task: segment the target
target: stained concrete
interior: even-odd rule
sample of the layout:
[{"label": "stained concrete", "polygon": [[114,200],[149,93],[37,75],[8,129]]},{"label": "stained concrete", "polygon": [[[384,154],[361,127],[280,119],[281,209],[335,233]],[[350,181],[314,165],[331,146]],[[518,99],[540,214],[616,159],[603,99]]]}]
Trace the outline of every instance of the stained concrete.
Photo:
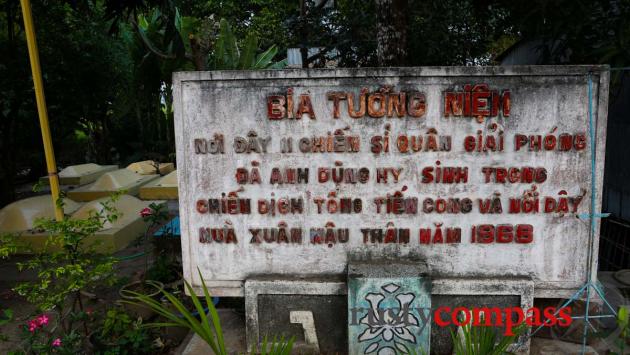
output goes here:
[{"label": "stained concrete", "polygon": [[[54,213],[55,209],[52,197],[51,195],[43,195],[26,198],[16,201],[0,209],[0,233],[16,233],[25,232],[33,229],[37,220],[42,218],[47,219],[51,219],[55,218]],[[81,203],[78,203],[70,199],[64,199],[64,214],[71,214],[81,207]]]},{"label": "stained concrete", "polygon": [[[516,307],[520,306],[520,297],[515,295],[504,295],[500,296],[486,295],[453,295],[449,296],[439,295],[432,296],[432,314],[440,307],[446,306],[452,309],[459,307],[466,307],[469,309],[476,307],[498,307],[502,309],[508,307]],[[431,349],[433,354],[446,354],[451,353],[453,348],[451,335],[450,331],[456,332],[456,327],[440,327],[434,324],[431,328]],[[494,327],[499,332],[503,333],[504,327]],[[445,314],[442,318],[448,319],[451,314]]]},{"label": "stained concrete", "polygon": [[[234,310],[228,309],[217,309],[220,318],[226,345],[226,349],[229,349],[230,354],[240,354],[249,351],[245,345],[245,334],[244,330],[245,326],[245,319],[244,314],[235,312]],[[213,354],[211,349],[198,335],[193,335],[187,344],[182,344],[178,353],[182,355],[202,355]]]},{"label": "stained concrete", "polygon": [[[135,197],[127,195],[122,195],[110,205],[116,210],[119,215],[113,222],[105,221],[102,229],[98,231],[86,239],[84,246],[91,245],[99,252],[113,252],[118,251],[126,247],[133,241],[142,236],[146,229],[146,223],[139,213],[143,209],[147,207],[153,202],[159,201],[142,201]],[[54,245],[46,245],[51,236],[45,231],[29,229],[17,232],[14,237],[18,241],[29,246],[29,252],[38,252],[56,250],[60,246]],[[103,207],[103,203],[110,198],[101,198],[83,204],[75,211],[70,214],[70,219],[85,219],[95,212],[107,213]]]},{"label": "stained concrete", "polygon": [[343,295],[334,296],[314,295],[261,295],[258,299],[258,315],[260,340],[266,336],[268,339],[277,336],[294,337],[298,343],[305,343],[305,336],[302,324],[290,323],[290,312],[306,310],[312,312],[315,323],[316,332],[320,351],[326,353],[347,352],[347,327],[343,325],[347,324],[347,298]]},{"label": "stained concrete", "polygon": [[[218,312],[221,319],[225,339],[227,348],[230,354],[241,354],[246,353],[251,349],[245,346],[244,330],[245,324],[245,315],[232,309],[219,309]],[[558,340],[533,337],[531,343],[531,350],[530,355],[576,355],[581,354],[581,344],[564,342]],[[191,333],[188,338],[180,346],[174,353],[178,355],[205,355],[213,353],[208,345],[197,335]],[[594,348],[589,346],[586,353],[588,355],[596,355],[603,354],[606,352],[597,352]],[[451,355],[449,351],[437,353],[439,355]],[[312,352],[301,352],[305,354],[312,354]],[[346,352],[342,351],[338,354],[343,354]],[[295,353],[300,353],[297,348]]]},{"label": "stained concrete", "polygon": [[175,200],[178,198],[177,177],[177,171],[172,171],[166,175],[147,184],[141,187],[139,191],[139,197],[144,200]]},{"label": "stained concrete", "polygon": [[[64,168],[58,173],[59,185],[78,186],[88,184],[95,181],[102,175],[107,172],[113,171],[118,169],[118,165],[100,165],[92,163],[88,163],[84,164],[72,165]],[[49,184],[48,177],[41,177],[40,181]]]},{"label": "stained concrete", "polygon": [[[243,296],[244,279],[260,274],[309,275],[345,273],[349,254],[357,251],[402,259],[419,256],[425,259],[436,276],[470,278],[517,276],[531,276],[537,297],[568,297],[585,281],[589,238],[589,225],[578,220],[575,213],[559,214],[507,214],[507,197],[521,196],[531,185],[483,183],[482,166],[544,166],[549,178],[537,190],[541,196],[557,196],[564,189],[571,197],[586,192],[576,214],[598,212],[600,208],[608,92],[608,72],[597,66],[517,66],[513,67],[443,67],[312,70],[181,72],[173,75],[174,106],[184,270],[185,278],[198,288],[197,267],[207,276],[214,293],[220,295]],[[442,92],[461,89],[464,84],[487,83],[492,90],[510,90],[512,99],[510,116],[493,119],[505,133],[505,150],[500,154],[463,151],[463,138],[480,130],[489,134],[488,125],[478,123],[472,118],[444,117]],[[331,91],[359,92],[364,86],[373,92],[386,85],[397,91],[419,90],[426,94],[426,116],[419,118],[350,118],[343,105],[339,119],[333,118],[332,105],[326,94]],[[399,191],[404,185],[406,197],[468,197],[475,201],[501,194],[504,212],[499,215],[482,214],[477,209],[467,214],[422,214],[404,217],[375,212],[374,198]],[[589,128],[587,91],[589,72],[593,81],[597,146],[595,211],[590,211],[590,149],[577,152],[514,151],[514,134],[587,133]],[[302,197],[306,206],[304,214],[291,214],[271,219],[255,212],[241,215],[201,214],[194,209],[198,198],[217,198],[234,191],[254,202],[261,198]],[[400,134],[426,135],[432,128],[440,135],[452,135],[453,147],[451,152],[425,152],[414,154],[373,154],[370,150],[370,138],[389,131],[392,138]],[[336,162],[347,168],[376,167],[402,167],[403,171],[400,183],[335,184],[316,182],[318,167],[334,167]],[[326,136],[338,130],[361,138],[360,153],[280,153],[280,138],[291,137],[296,141],[303,137]],[[471,244],[470,230],[479,223],[524,223],[533,225],[535,238],[532,244]],[[285,94],[288,88],[294,88],[294,98],[309,93],[317,119],[286,120],[272,121],[267,118],[266,100],[269,95]],[[296,245],[250,244],[248,227],[276,227],[280,219],[292,227],[304,229],[305,242]],[[468,184],[424,184],[417,181],[421,168],[435,164],[439,159],[444,166],[465,166],[470,168]],[[362,197],[366,209],[360,214],[318,214],[312,199],[319,196],[326,197],[333,189],[339,197]],[[361,228],[385,228],[390,224],[411,230],[411,243],[404,245],[372,245],[363,243]],[[418,244],[418,228],[434,228],[436,223],[462,228],[462,243],[424,246]],[[348,243],[314,246],[308,242],[308,229],[324,226],[331,221],[338,228],[350,228]],[[309,185],[268,184],[271,167],[309,167]],[[240,240],[237,244],[200,244],[197,233],[200,227],[222,228],[227,220]],[[248,137],[249,132],[270,140],[268,153],[234,153],[235,137]],[[239,187],[234,178],[236,167],[252,167],[254,161],[259,163],[264,184]],[[211,140],[222,134],[226,152],[218,154],[196,154],[194,139]]]},{"label": "stained concrete", "polygon": [[149,160],[130,163],[126,168],[127,169],[141,175],[156,175],[154,174],[164,175],[168,174],[175,170],[174,164],[170,162],[166,163],[158,163],[156,168],[156,162]]},{"label": "stained concrete", "polygon": [[100,198],[107,197],[117,192],[123,192],[129,195],[138,195],[140,187],[158,178],[160,175],[141,175],[126,169],[121,169],[109,172],[102,175],[94,182],[90,184],[68,191],[67,196],[76,201],[91,201]]}]

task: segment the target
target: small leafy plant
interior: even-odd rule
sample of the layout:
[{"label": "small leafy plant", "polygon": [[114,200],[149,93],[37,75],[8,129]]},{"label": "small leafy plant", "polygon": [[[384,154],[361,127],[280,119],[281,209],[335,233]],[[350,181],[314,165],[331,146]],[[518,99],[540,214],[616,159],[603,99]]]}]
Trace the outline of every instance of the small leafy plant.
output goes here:
[{"label": "small leafy plant", "polygon": [[[120,216],[112,204],[119,196],[114,194],[109,200],[103,202],[101,211],[92,211],[86,219],[72,219],[66,216],[60,221],[49,219],[41,219],[35,222],[37,228],[50,234],[43,251],[26,262],[16,263],[19,270],[34,270],[38,276],[36,280],[18,284],[14,289],[19,295],[23,296],[41,312],[51,311],[59,314],[57,318],[61,334],[68,336],[76,331],[76,324],[80,323],[83,336],[88,336],[90,324],[85,308],[83,292],[102,285],[112,285],[115,281],[114,265],[117,260],[110,255],[98,253],[96,249],[97,243],[89,239],[107,224],[113,222]],[[58,203],[63,204],[61,198]]]},{"label": "small leafy plant", "polygon": [[0,260],[4,259],[8,259],[11,255],[15,254],[24,249],[26,249],[24,246],[17,242],[17,238],[19,238],[19,236],[14,235],[6,233],[0,235]]},{"label": "small leafy plant", "polygon": [[618,336],[613,342],[613,348],[610,353],[612,355],[623,354],[627,354],[628,343],[630,340],[630,318],[627,307],[620,307],[617,316],[616,321]]},{"label": "small leafy plant", "polygon": [[181,269],[181,263],[177,262],[168,256],[163,254],[159,254],[151,267],[147,272],[147,279],[158,281],[163,283],[167,283],[174,282],[180,279],[180,275],[178,271],[182,270]]},{"label": "small leafy plant", "polygon": [[107,311],[106,315],[101,328],[94,332],[90,339],[95,348],[95,354],[149,354],[153,352],[152,341],[151,335],[147,329],[142,326],[142,318],[134,320],[125,312],[116,308],[114,308]]},{"label": "small leafy plant", "polygon": [[[13,320],[13,310],[7,308],[2,311],[2,315],[0,317],[0,326],[2,326],[6,325]],[[7,341],[10,339],[4,334],[0,333],[0,341]]]},{"label": "small leafy plant", "polygon": [[[8,234],[0,234],[0,260],[4,259],[8,259],[11,255],[17,253],[20,248],[19,247],[15,240],[15,236]],[[13,318],[13,310],[8,308],[2,310],[0,316],[0,326],[3,326],[9,323]],[[7,341],[9,340],[8,336],[0,332],[0,341]]]},{"label": "small leafy plant", "polygon": [[56,325],[47,314],[42,314],[30,320],[25,324],[21,325],[22,333],[21,337],[23,340],[20,345],[20,349],[9,353],[13,355],[30,354],[73,354],[80,348],[81,336],[77,333],[73,331],[62,336],[55,335],[55,330]]},{"label": "small leafy plant", "polygon": [[[213,303],[208,289],[200,272],[199,272],[204,296],[205,306],[200,299],[195,293],[191,285],[186,280],[184,283],[187,290],[195,307],[195,312],[189,311],[177,297],[168,291],[161,289],[161,292],[168,302],[168,304],[163,304],[151,297],[137,292],[129,291],[134,297],[134,301],[124,300],[121,302],[137,305],[143,305],[150,308],[159,315],[166,319],[166,321],[146,324],[147,327],[183,327],[192,331],[204,340],[216,355],[226,355],[229,353],[225,346],[223,334],[218,313]],[[293,337],[285,342],[283,337],[277,342],[273,341],[267,345],[266,338],[262,350],[262,354],[276,355],[286,354],[290,354],[293,346]],[[149,284],[153,281],[147,281]]]}]

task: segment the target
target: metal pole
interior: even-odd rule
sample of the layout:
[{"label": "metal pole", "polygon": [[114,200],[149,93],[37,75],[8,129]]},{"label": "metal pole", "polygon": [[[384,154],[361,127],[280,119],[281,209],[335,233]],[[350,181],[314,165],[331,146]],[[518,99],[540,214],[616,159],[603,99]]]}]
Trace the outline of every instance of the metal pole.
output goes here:
[{"label": "metal pole", "polygon": [[53,147],[51,137],[45,98],[40,64],[31,9],[30,0],[20,0],[25,27],[25,30],[33,79],[37,106],[45,153],[49,181],[55,212],[55,217],[57,221],[62,220],[64,215],[63,208],[57,202],[59,198],[59,183]]}]

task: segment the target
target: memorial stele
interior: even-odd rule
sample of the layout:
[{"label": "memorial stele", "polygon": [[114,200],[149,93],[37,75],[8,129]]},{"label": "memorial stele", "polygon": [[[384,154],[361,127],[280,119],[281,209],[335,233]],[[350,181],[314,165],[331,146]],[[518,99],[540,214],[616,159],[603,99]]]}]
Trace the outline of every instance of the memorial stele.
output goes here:
[{"label": "memorial stele", "polygon": [[[536,297],[568,296],[587,280],[588,248],[594,240],[588,216],[601,210],[609,76],[601,66],[517,67],[442,67],[253,71],[183,72],[173,74],[174,103],[184,277],[198,289],[201,284],[197,268],[215,296],[242,296],[244,281],[254,276],[304,277],[346,274],[349,255],[425,260],[433,277],[498,278],[527,277],[534,281]],[[591,211],[591,160],[595,158],[595,211]],[[589,79],[592,83],[592,106],[593,128],[589,126]],[[596,246],[591,270],[596,270]],[[591,144],[595,144],[595,157],[591,156]]]}]

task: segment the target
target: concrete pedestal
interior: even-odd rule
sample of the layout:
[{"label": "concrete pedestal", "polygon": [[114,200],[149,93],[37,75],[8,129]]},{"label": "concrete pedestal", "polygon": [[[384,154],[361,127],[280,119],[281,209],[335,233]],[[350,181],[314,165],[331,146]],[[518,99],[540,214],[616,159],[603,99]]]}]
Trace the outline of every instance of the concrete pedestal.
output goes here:
[{"label": "concrete pedestal", "polygon": [[347,309],[346,298],[346,285],[344,280],[338,277],[314,278],[303,278],[299,279],[275,277],[260,277],[248,279],[245,284],[245,300],[247,339],[248,348],[261,344],[265,336],[269,339],[282,336],[286,339],[293,337],[295,341],[295,347],[296,353],[316,354],[322,353],[327,354],[346,353],[347,346],[344,341],[347,337],[345,310]]}]

